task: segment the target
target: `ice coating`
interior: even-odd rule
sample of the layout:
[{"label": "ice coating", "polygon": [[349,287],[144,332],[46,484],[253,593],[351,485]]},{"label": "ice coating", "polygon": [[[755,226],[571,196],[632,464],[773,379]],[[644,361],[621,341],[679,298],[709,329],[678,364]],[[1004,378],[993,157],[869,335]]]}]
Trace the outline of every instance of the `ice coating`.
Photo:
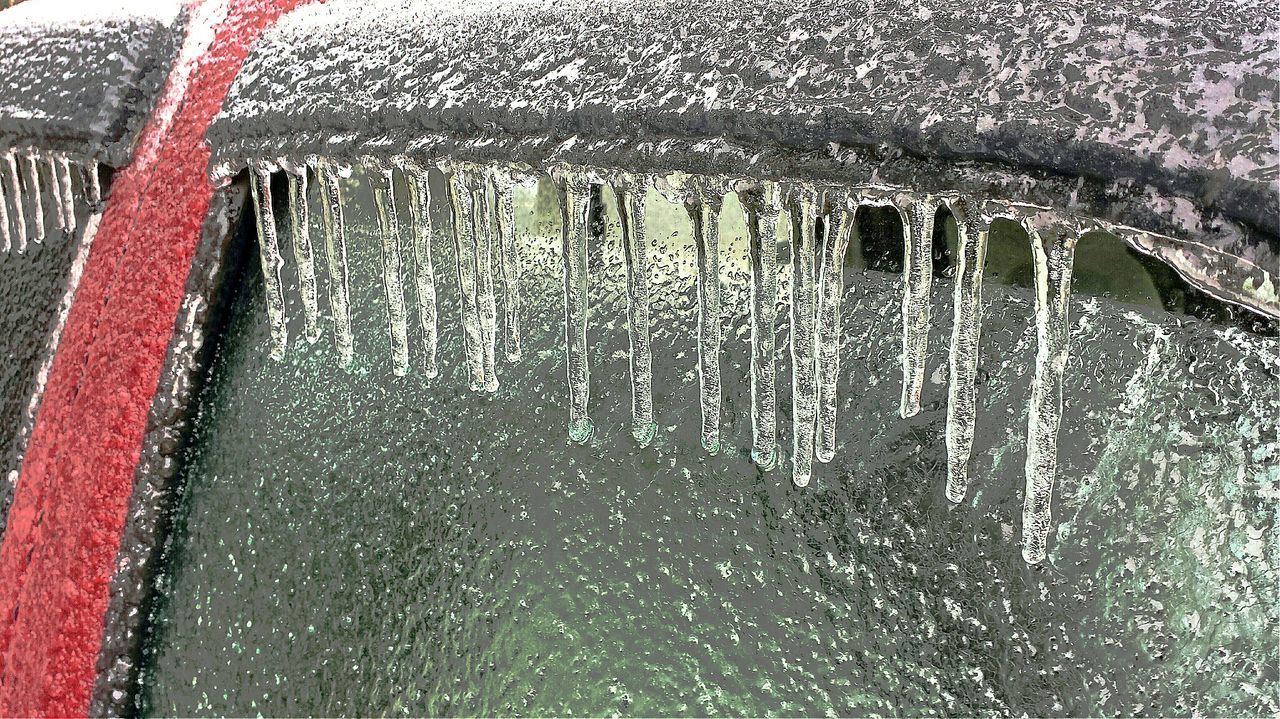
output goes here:
[{"label": "ice coating", "polygon": [[250,185],[254,208],[259,251],[264,283],[268,316],[271,328],[272,346],[270,352],[272,359],[281,360],[287,348],[287,329],[281,272],[283,261],[278,244],[276,224],[272,208],[271,179],[271,168],[261,163],[250,163]]},{"label": "ice coating", "polygon": [[780,210],[780,200],[777,187],[771,183],[762,188],[745,189],[740,192],[748,235],[751,270],[750,287],[752,435],[752,460],[763,469],[772,469],[777,463],[779,451],[777,438],[776,415],[777,404],[775,363],[778,290],[778,234]]},{"label": "ice coating", "polygon": [[36,242],[42,242],[45,236],[43,201],[38,166],[38,159],[34,153],[28,152],[23,156],[22,161],[30,197],[32,201],[32,212],[34,236]]},{"label": "ice coating", "polygon": [[399,220],[394,195],[393,171],[389,168],[377,168],[375,172],[378,178],[374,188],[374,198],[378,218],[384,289],[386,298],[389,334],[391,341],[393,368],[398,377],[408,373],[409,361],[407,315],[402,277]]},{"label": "ice coating", "polygon": [[336,170],[323,158],[316,161],[315,170],[321,186],[321,220],[324,239],[335,347],[341,367],[350,369],[354,359],[354,346],[351,323],[349,279],[345,221],[341,188]]},{"label": "ice coating", "polygon": [[902,308],[903,336],[903,380],[900,416],[906,419],[919,413],[924,382],[930,312],[929,297],[932,281],[932,242],[936,205],[934,198],[903,196],[895,201],[903,224],[905,245],[903,276],[904,290]]},{"label": "ice coating", "polygon": [[650,444],[655,437],[657,426],[653,418],[653,390],[652,359],[650,347],[650,313],[648,245],[646,222],[646,191],[650,182],[629,176],[624,176],[614,181],[613,188],[620,224],[627,288],[628,336],[631,350],[629,360],[631,376],[632,414],[632,436],[642,447]]},{"label": "ice coating", "polygon": [[304,314],[305,336],[309,343],[320,339],[321,331],[319,321],[317,282],[312,244],[310,234],[310,216],[307,198],[308,182],[305,165],[287,172],[292,249],[299,276],[300,293]]},{"label": "ice coating", "polygon": [[588,413],[590,390],[590,376],[587,339],[588,303],[588,243],[590,183],[587,178],[570,171],[559,178],[557,184],[561,216],[561,229],[564,277],[566,363],[568,383],[570,413],[568,433],[571,440],[580,443],[588,441],[593,433],[593,425]]},{"label": "ice coating", "polygon": [[792,361],[793,467],[793,483],[799,487],[806,487],[811,479],[816,412],[816,382],[815,327],[817,296],[815,272],[815,234],[818,211],[817,191],[811,186],[800,185],[792,189],[788,211],[792,221],[792,291],[790,348]]},{"label": "ice coating", "polygon": [[990,218],[982,216],[972,201],[957,198],[946,203],[955,220],[958,232],[957,268],[955,275],[953,328],[949,359],[950,377],[946,434],[948,457],[946,495],[951,502],[958,503],[964,499],[968,486],[969,462],[972,451],[976,418],[976,384],[982,313],[982,285]]},{"label": "ice coating", "polygon": [[457,168],[450,173],[448,185],[452,212],[452,236],[459,293],[462,299],[460,304],[465,356],[470,378],[470,390],[481,391],[485,384],[485,375],[477,292],[474,219],[475,209],[473,203],[472,180],[467,169]]},{"label": "ice coating", "polygon": [[415,277],[423,351],[423,373],[429,380],[439,375],[437,360],[438,336],[438,316],[434,266],[432,249],[433,229],[429,210],[431,199],[427,171],[410,166],[407,170],[409,206],[412,244],[416,272]]},{"label": "ice coating", "polygon": [[1036,215],[1023,222],[1030,237],[1035,264],[1037,353],[1028,414],[1026,481],[1023,516],[1023,558],[1030,564],[1040,563],[1046,559],[1048,537],[1051,527],[1051,501],[1057,469],[1057,437],[1062,414],[1062,382],[1069,355],[1070,326],[1068,319],[1074,251],[1079,238],[1079,227],[1062,223],[1060,219],[1051,215]]},{"label": "ice coating", "polygon": [[722,337],[720,301],[719,238],[719,215],[722,202],[720,193],[708,183],[694,187],[684,205],[691,219],[698,267],[698,359],[702,424],[701,443],[704,449],[713,455],[720,450],[721,381],[720,356]]}]

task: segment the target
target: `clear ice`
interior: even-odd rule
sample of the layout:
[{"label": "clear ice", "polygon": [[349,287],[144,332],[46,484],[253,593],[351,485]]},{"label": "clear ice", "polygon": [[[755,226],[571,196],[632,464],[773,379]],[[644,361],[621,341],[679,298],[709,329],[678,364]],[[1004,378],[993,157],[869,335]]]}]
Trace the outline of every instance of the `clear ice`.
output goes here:
[{"label": "clear ice", "polygon": [[328,160],[322,158],[317,160],[314,168],[321,186],[321,222],[324,237],[335,345],[341,368],[350,369],[354,362],[354,347],[351,324],[349,283],[345,220],[339,173]]},{"label": "clear ice", "polygon": [[816,342],[818,408],[817,413],[817,439],[815,454],[820,462],[827,463],[833,459],[836,447],[837,390],[840,366],[841,325],[841,302],[843,291],[843,262],[852,229],[853,213],[848,210],[844,192],[830,192],[826,198],[824,232],[823,236],[817,335]]},{"label": "clear ice", "polygon": [[957,267],[954,294],[954,316],[950,355],[950,379],[946,433],[948,456],[946,496],[953,503],[960,503],[967,493],[969,466],[973,443],[976,417],[976,383],[982,312],[982,284],[990,220],[980,216],[973,202],[965,200],[949,200],[947,205],[956,221],[958,232]]},{"label": "clear ice", "polygon": [[798,185],[793,190],[789,209],[792,223],[792,281],[791,328],[793,429],[793,483],[799,487],[806,487],[811,479],[816,412],[815,357],[815,320],[817,297],[815,278],[815,230],[818,209],[816,189],[806,185]]},{"label": "clear ice", "polygon": [[776,420],[776,378],[775,367],[778,288],[778,232],[780,212],[780,200],[776,185],[769,183],[764,186],[740,192],[748,235],[751,270],[750,290],[752,427],[753,431],[752,460],[766,471],[776,466],[778,455]]},{"label": "clear ice", "polygon": [[496,392],[499,386],[496,374],[496,362],[497,314],[494,281],[494,232],[498,224],[495,216],[496,209],[488,175],[477,172],[472,190],[475,213],[474,247],[477,278],[477,302],[479,310],[484,384],[484,390],[489,393]]},{"label": "clear ice", "polygon": [[522,353],[522,342],[519,318],[520,298],[520,260],[515,230],[514,195],[516,184],[508,172],[497,172],[494,176],[495,201],[498,205],[497,230],[499,241],[501,282],[503,290],[504,322],[504,351],[508,362],[518,362]]},{"label": "clear ice", "polygon": [[719,215],[723,194],[709,181],[700,181],[691,188],[685,206],[691,219],[698,266],[698,344],[702,447],[711,454],[717,454],[720,448],[720,419],[722,396],[720,364],[720,353],[722,340],[720,284],[719,279]]},{"label": "clear ice", "polygon": [[615,180],[613,188],[618,214],[621,220],[621,233],[627,288],[628,333],[630,344],[630,356],[632,411],[632,437],[642,446],[648,446],[656,436],[657,425],[653,418],[652,359],[650,345],[650,312],[648,246],[646,227],[646,195],[649,182],[628,176]]},{"label": "clear ice", "polygon": [[393,169],[380,167],[372,170],[377,179],[373,189],[379,228],[384,290],[387,303],[389,328],[394,374],[398,376],[407,375],[409,365],[407,313],[401,276],[400,234],[398,216],[394,198]]},{"label": "clear ice", "polygon": [[897,206],[904,228],[905,251],[903,272],[904,290],[902,309],[903,333],[903,381],[900,416],[904,418],[912,417],[920,411],[922,390],[924,385],[930,312],[930,293],[932,278],[932,236],[937,202],[930,196],[918,197],[904,196],[899,199]]},{"label": "clear ice", "polygon": [[437,361],[438,330],[437,301],[432,250],[433,229],[430,216],[430,189],[426,170],[414,167],[407,167],[409,209],[414,258],[416,271],[415,280],[418,300],[419,320],[422,335],[424,375],[429,379],[437,378],[439,371]]},{"label": "clear ice", "polygon": [[305,334],[307,340],[313,343],[319,339],[321,332],[318,315],[317,285],[312,244],[310,234],[310,219],[307,198],[308,183],[305,165],[297,168],[290,168],[287,172],[293,252],[298,271],[301,300],[304,312]]},{"label": "clear ice", "polygon": [[277,361],[283,359],[287,344],[287,329],[282,284],[280,272],[283,262],[278,245],[276,225],[272,212],[271,179],[271,167],[259,162],[252,162],[250,166],[252,197],[255,211],[259,250],[264,280],[265,297],[272,341],[270,356]]},{"label": "clear ice", "polygon": [[567,170],[557,183],[562,223],[561,230],[564,270],[566,361],[570,406],[569,437],[575,442],[582,443],[589,440],[593,431],[593,425],[588,415],[589,390],[590,378],[586,329],[588,317],[588,254],[589,212],[591,183],[585,178]]}]

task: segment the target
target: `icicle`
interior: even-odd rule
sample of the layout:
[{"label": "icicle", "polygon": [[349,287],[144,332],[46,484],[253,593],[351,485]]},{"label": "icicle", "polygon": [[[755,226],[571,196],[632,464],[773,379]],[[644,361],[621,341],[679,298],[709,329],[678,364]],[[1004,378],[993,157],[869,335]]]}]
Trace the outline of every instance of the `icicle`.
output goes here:
[{"label": "icicle", "polygon": [[45,223],[42,194],[40,183],[37,158],[33,152],[29,152],[23,157],[28,193],[32,202],[32,217],[35,242],[40,243],[45,239]]},{"label": "icicle", "polygon": [[1031,240],[1035,263],[1036,318],[1038,349],[1030,401],[1026,465],[1026,481],[1023,516],[1023,558],[1028,563],[1038,563],[1046,559],[1047,541],[1051,523],[1051,501],[1057,462],[1057,440],[1062,408],[1062,379],[1069,354],[1069,321],[1068,316],[1074,251],[1079,238],[1078,228],[1064,224],[1048,213],[1042,213],[1023,222]]},{"label": "icicle", "polygon": [[650,346],[650,307],[648,253],[645,196],[648,183],[629,176],[622,176],[613,185],[618,214],[621,220],[621,233],[627,286],[632,406],[632,436],[642,448],[648,446],[656,436],[657,426],[653,418],[652,361]]},{"label": "icicle", "polygon": [[494,230],[497,223],[495,216],[496,208],[489,187],[490,183],[486,174],[478,174],[473,189],[476,228],[474,238],[477,275],[477,299],[480,312],[480,324],[483,355],[484,391],[491,393],[496,392],[499,386],[496,374],[496,350],[497,316],[494,283]]},{"label": "icicle", "polygon": [[902,307],[903,337],[903,381],[900,414],[904,419],[913,416],[920,412],[922,391],[924,386],[930,311],[930,293],[932,278],[932,236],[937,203],[930,195],[918,198],[903,195],[899,198],[896,206],[903,223],[905,244],[903,278],[904,292]]},{"label": "icicle", "polygon": [[710,454],[717,454],[720,448],[720,420],[722,397],[720,366],[720,354],[722,339],[719,274],[719,215],[722,197],[709,180],[696,182],[686,197],[685,207],[691,219],[698,266],[698,346],[701,414],[701,444]]},{"label": "icicle", "polygon": [[321,186],[321,218],[329,279],[330,302],[333,319],[335,347],[341,368],[350,369],[354,361],[354,347],[351,323],[347,254],[343,202],[338,173],[327,160],[321,158],[316,161],[315,169]]},{"label": "icicle", "polygon": [[557,184],[561,209],[565,294],[565,327],[570,411],[569,436],[573,442],[583,443],[589,440],[593,431],[593,425],[588,415],[589,389],[589,366],[586,330],[588,315],[588,249],[590,181],[567,171]]},{"label": "icicle", "polygon": [[473,212],[472,182],[468,170],[459,168],[449,176],[449,189],[453,215],[453,239],[464,334],[464,348],[469,375],[469,388],[475,392],[484,389],[484,367],[477,293]]},{"label": "icicle", "polygon": [[520,300],[519,279],[520,264],[518,247],[515,238],[514,191],[515,183],[508,174],[499,173],[494,176],[496,199],[500,209],[497,215],[497,232],[499,239],[501,280],[503,288],[504,312],[504,351],[509,362],[518,362],[522,354],[519,315]]},{"label": "icicle", "polygon": [[8,184],[10,206],[7,213],[12,220],[15,233],[18,253],[25,252],[27,248],[27,229],[22,190],[14,152],[10,150],[5,153],[6,177]]},{"label": "icicle", "polygon": [[791,330],[793,429],[793,483],[799,487],[807,486],[811,478],[816,410],[815,361],[815,318],[817,298],[815,283],[815,224],[817,213],[816,191],[812,188],[801,186],[794,191],[790,213],[792,221],[792,279]]},{"label": "icicle", "polygon": [[780,202],[776,187],[771,183],[763,187],[740,193],[744,200],[742,204],[749,237],[751,270],[751,326],[752,340],[751,379],[753,436],[752,460],[764,470],[772,469],[777,462],[775,367],[778,282],[778,255],[777,251]]},{"label": "icicle", "polygon": [[66,230],[65,217],[62,211],[62,189],[58,177],[57,167],[55,159],[51,155],[46,158],[46,162],[49,178],[48,190],[53,204],[52,211],[56,226],[60,230]]},{"label": "icicle", "polygon": [[437,313],[435,279],[432,251],[432,237],[433,231],[430,215],[430,190],[426,171],[415,167],[406,168],[406,175],[409,180],[409,206],[416,273],[415,277],[418,301],[419,317],[423,341],[423,369],[426,377],[431,380],[438,376],[437,353]]},{"label": "icicle", "polygon": [[954,315],[950,357],[950,380],[946,434],[948,457],[947,498],[954,503],[960,503],[968,492],[968,467],[972,451],[976,412],[976,382],[981,324],[981,290],[990,221],[979,215],[972,202],[961,199],[946,202],[958,227],[958,263],[954,296]]},{"label": "icicle", "polygon": [[272,167],[262,162],[251,162],[251,189],[255,210],[259,249],[264,281],[265,296],[272,341],[271,357],[277,361],[283,358],[287,345],[287,328],[280,270],[283,264],[278,245],[275,220],[272,213],[271,178]]},{"label": "icicle", "polygon": [[316,342],[321,334],[318,315],[317,286],[312,244],[310,234],[310,220],[307,199],[308,184],[305,164],[291,169],[286,174],[288,180],[289,202],[294,256],[298,269],[301,299],[304,312],[305,332],[306,339],[312,343]]},{"label": "icicle", "polygon": [[393,373],[397,376],[407,375],[409,364],[407,313],[401,276],[401,263],[398,216],[394,199],[393,173],[391,168],[379,167],[373,170],[377,178],[373,190],[379,227],[384,290],[388,311],[389,332],[393,363]]},{"label": "icicle", "polygon": [[12,247],[12,240],[10,228],[8,208],[9,200],[9,190],[3,181],[0,181],[0,250],[7,253],[11,251]]},{"label": "icicle", "polygon": [[57,169],[57,182],[60,187],[59,200],[63,219],[62,224],[68,234],[75,232],[77,223],[75,215],[73,187],[72,186],[69,162],[65,155],[61,155],[57,159],[56,165]]},{"label": "icicle", "polygon": [[828,211],[822,247],[822,266],[820,282],[820,306],[818,316],[817,344],[818,436],[815,454],[819,461],[827,464],[834,456],[836,445],[837,393],[840,363],[841,329],[841,303],[843,291],[843,261],[852,229],[852,213],[845,209],[845,199],[842,192],[826,199]]},{"label": "icicle", "polygon": [[82,178],[86,196],[86,200],[89,204],[92,211],[97,211],[101,209],[102,200],[100,179],[99,172],[100,168],[97,161],[91,159],[82,164]]}]

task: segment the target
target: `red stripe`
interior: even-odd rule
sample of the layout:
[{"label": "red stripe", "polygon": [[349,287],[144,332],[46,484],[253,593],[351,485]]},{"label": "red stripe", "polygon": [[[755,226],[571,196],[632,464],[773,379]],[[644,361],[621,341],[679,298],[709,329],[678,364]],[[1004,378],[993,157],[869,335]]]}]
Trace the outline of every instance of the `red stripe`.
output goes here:
[{"label": "red stripe", "polygon": [[203,139],[254,39],[297,0],[232,0],[225,20],[215,28],[212,43],[195,65],[172,122],[167,125],[152,115],[137,147],[158,147],[155,153],[141,152],[117,177],[58,348],[18,484],[0,554],[0,715],[85,715],[88,710],[108,593],[148,414],[213,190],[206,177],[209,151]]}]

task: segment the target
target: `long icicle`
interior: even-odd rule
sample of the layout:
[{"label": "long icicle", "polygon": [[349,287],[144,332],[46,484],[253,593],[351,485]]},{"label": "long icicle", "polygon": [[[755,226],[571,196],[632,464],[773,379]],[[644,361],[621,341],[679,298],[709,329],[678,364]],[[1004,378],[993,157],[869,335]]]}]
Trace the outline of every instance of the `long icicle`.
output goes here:
[{"label": "long icicle", "polygon": [[701,417],[701,445],[708,453],[717,454],[720,448],[720,421],[722,398],[720,363],[720,353],[722,342],[719,271],[719,214],[722,198],[718,191],[708,181],[697,183],[685,205],[691,219],[698,266],[697,290],[698,294],[698,345]]},{"label": "long icicle", "polygon": [[657,425],[653,418],[652,361],[650,345],[650,298],[645,196],[648,183],[627,176],[614,183],[614,192],[618,214],[621,220],[621,234],[627,286],[632,402],[632,436],[642,448],[648,446],[656,436]]},{"label": "long icicle", "polygon": [[43,198],[40,183],[37,158],[33,151],[29,151],[23,158],[23,164],[27,183],[28,193],[32,202],[32,221],[35,242],[39,243],[43,241],[45,236]]},{"label": "long icicle", "polygon": [[439,371],[437,361],[438,327],[437,301],[432,248],[433,229],[430,216],[430,190],[426,171],[418,168],[410,168],[406,175],[409,179],[409,207],[413,244],[413,251],[416,271],[415,276],[418,304],[419,323],[421,328],[423,347],[423,374],[429,379],[437,378]]},{"label": "long icicle", "polygon": [[[13,151],[9,150],[5,154],[4,160],[5,164],[6,178],[9,185],[9,194],[10,206],[7,211],[13,223],[14,233],[16,238],[18,252],[26,252],[28,238],[22,189],[15,156]],[[38,192],[38,188],[34,191]]]},{"label": "long icicle", "polygon": [[327,160],[318,159],[315,168],[322,189],[321,218],[329,279],[330,299],[333,322],[335,348],[341,368],[350,369],[354,362],[354,347],[351,323],[349,279],[343,201],[338,173]]},{"label": "long icicle", "polygon": [[49,176],[48,188],[52,205],[52,212],[57,229],[66,231],[65,217],[62,211],[62,188],[58,178],[57,164],[54,156],[50,155],[45,158]]},{"label": "long icicle", "polygon": [[61,188],[59,200],[61,205],[60,209],[63,215],[63,224],[68,235],[76,230],[77,222],[75,214],[73,190],[69,162],[65,155],[59,155],[56,163],[58,178],[58,183]]},{"label": "long icicle", "polygon": [[499,387],[496,372],[497,313],[494,280],[494,231],[497,224],[493,192],[489,191],[490,183],[487,174],[479,174],[473,192],[476,211],[476,230],[474,235],[477,273],[477,299],[480,312],[481,334],[483,354],[484,390],[489,393],[495,393]]},{"label": "long icicle", "polygon": [[9,214],[8,209],[10,193],[6,183],[0,178],[0,250],[7,253],[12,250],[12,238],[10,229]]},{"label": "long icicle", "polygon": [[791,207],[792,229],[792,261],[791,344],[792,367],[793,443],[793,483],[798,487],[806,487],[811,480],[816,410],[815,361],[815,322],[816,304],[815,267],[815,227],[817,212],[816,190],[802,185],[794,191]]},{"label": "long icicle", "polygon": [[464,349],[469,377],[469,388],[475,392],[484,389],[484,373],[479,314],[477,301],[474,229],[473,217],[474,211],[469,170],[459,166],[449,176],[449,191],[452,210],[452,230],[462,318]]},{"label": "long icicle", "polygon": [[776,425],[776,376],[775,369],[778,284],[778,225],[780,213],[780,201],[776,186],[769,182],[765,187],[744,192],[743,208],[748,232],[751,269],[750,302],[752,344],[751,375],[753,443],[751,459],[763,470],[775,467],[779,456]]},{"label": "long icicle", "polygon": [[950,357],[950,379],[946,433],[948,468],[946,495],[949,501],[959,504],[966,496],[969,480],[969,463],[972,452],[976,415],[976,383],[982,312],[981,290],[990,222],[979,215],[973,203],[965,198],[947,201],[958,228],[958,263],[954,296],[954,315]]},{"label": "long icicle", "polygon": [[900,198],[897,207],[904,226],[905,249],[903,274],[904,288],[902,307],[903,345],[902,363],[903,369],[903,382],[899,416],[906,418],[919,414],[924,383],[930,313],[930,292],[932,280],[932,237],[937,203],[930,195],[918,198],[905,196]]},{"label": "long icicle", "polygon": [[816,458],[825,464],[833,459],[836,447],[837,389],[840,366],[840,348],[842,339],[841,304],[843,289],[843,261],[852,228],[852,214],[845,208],[846,202],[842,192],[826,199],[828,212],[823,241],[817,338],[816,342],[818,407]]},{"label": "long icicle", "polygon": [[287,346],[287,328],[282,283],[280,273],[283,262],[278,245],[276,225],[272,212],[271,177],[271,168],[260,162],[250,162],[252,199],[254,203],[260,257],[263,274],[266,305],[272,341],[271,358],[277,360],[283,359]]},{"label": "long icicle", "polygon": [[522,354],[522,339],[519,319],[520,297],[520,261],[515,229],[514,194],[516,184],[508,173],[495,174],[496,201],[498,205],[497,222],[500,256],[500,271],[503,290],[504,326],[504,351],[508,362],[518,362]]},{"label": "long icicle", "polygon": [[398,215],[394,199],[393,170],[389,167],[379,167],[374,171],[378,175],[374,188],[374,197],[379,227],[384,290],[388,311],[389,335],[392,349],[393,373],[397,376],[407,375],[409,364],[407,315],[402,278]]},{"label": "long icicle", "polygon": [[588,254],[587,239],[589,231],[590,182],[570,172],[557,183],[561,209],[564,274],[566,359],[570,409],[569,436],[573,442],[583,443],[589,440],[593,431],[593,425],[588,413],[590,378],[586,329],[588,317]]},{"label": "long icicle", "polygon": [[1026,220],[1024,225],[1031,239],[1036,271],[1036,320],[1038,348],[1031,394],[1025,471],[1026,481],[1023,516],[1023,558],[1028,563],[1039,563],[1046,558],[1048,536],[1051,524],[1051,502],[1057,463],[1057,437],[1062,413],[1062,378],[1069,355],[1069,305],[1074,251],[1079,238],[1078,227],[1063,225],[1046,213]]},{"label": "long icicle", "polygon": [[317,282],[313,249],[310,233],[310,218],[307,197],[308,185],[306,165],[301,165],[287,172],[293,252],[299,275],[299,287],[304,314],[305,336],[308,342],[314,343],[320,338],[321,332],[319,320]]}]

